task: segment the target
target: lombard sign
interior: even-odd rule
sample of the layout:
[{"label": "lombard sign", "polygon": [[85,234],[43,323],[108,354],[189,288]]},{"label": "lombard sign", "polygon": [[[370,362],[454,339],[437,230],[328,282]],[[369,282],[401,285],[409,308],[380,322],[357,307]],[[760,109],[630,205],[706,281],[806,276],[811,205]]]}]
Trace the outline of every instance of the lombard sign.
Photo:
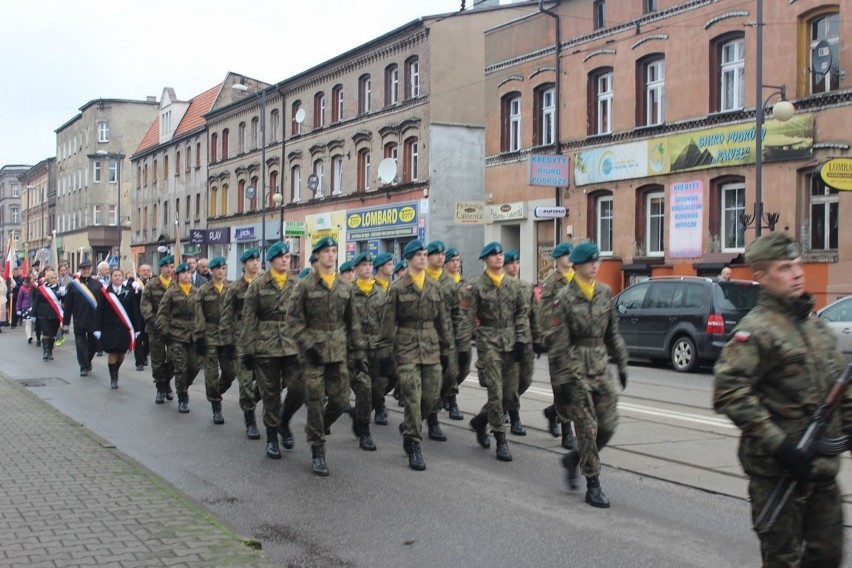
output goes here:
[{"label": "lombard sign", "polygon": [[526,210],[525,202],[513,202],[489,206],[489,218],[491,222],[499,222],[512,220],[525,219],[527,215]]},{"label": "lombard sign", "polygon": [[485,201],[460,201],[455,203],[455,224],[481,224],[485,222]]},{"label": "lombard sign", "polygon": [[819,170],[821,179],[828,185],[837,190],[852,191],[852,159],[848,158],[835,158],[826,162],[821,165]]},{"label": "lombard sign", "polygon": [[385,206],[352,210],[346,213],[346,220],[347,240],[362,240],[392,238],[417,235],[418,208],[418,202],[406,202],[408,203],[393,204]]},{"label": "lombard sign", "polygon": [[528,161],[528,184],[534,186],[567,187],[569,184],[569,177],[570,161],[569,157],[560,155],[538,154],[531,154]]}]

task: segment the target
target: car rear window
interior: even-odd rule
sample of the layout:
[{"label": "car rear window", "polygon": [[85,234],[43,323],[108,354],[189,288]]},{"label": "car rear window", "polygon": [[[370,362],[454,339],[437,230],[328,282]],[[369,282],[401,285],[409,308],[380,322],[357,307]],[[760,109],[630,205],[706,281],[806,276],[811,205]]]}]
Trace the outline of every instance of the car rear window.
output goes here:
[{"label": "car rear window", "polygon": [[735,311],[746,312],[752,309],[756,305],[759,288],[758,286],[750,284],[720,282],[714,287],[715,303],[718,309],[725,311]]}]

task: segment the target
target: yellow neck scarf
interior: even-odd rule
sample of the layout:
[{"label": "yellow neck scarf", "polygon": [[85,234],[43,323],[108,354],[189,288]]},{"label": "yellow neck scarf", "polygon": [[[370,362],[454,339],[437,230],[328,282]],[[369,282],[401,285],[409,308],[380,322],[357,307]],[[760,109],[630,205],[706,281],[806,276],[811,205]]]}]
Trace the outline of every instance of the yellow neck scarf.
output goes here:
[{"label": "yellow neck scarf", "polygon": [[385,290],[387,290],[389,286],[390,282],[377,275],[376,275],[374,279],[374,282],[378,284],[380,286]]},{"label": "yellow neck scarf", "polygon": [[356,285],[360,291],[367,295],[371,295],[376,280],[370,279],[363,280],[365,279],[356,279]]},{"label": "yellow neck scarf", "polygon": [[332,289],[336,277],[336,273],[332,273],[327,275],[323,274],[320,274],[322,281],[327,285],[328,289]]},{"label": "yellow neck scarf", "polygon": [[164,278],[163,276],[159,276],[159,279],[161,283],[164,288],[168,288],[171,283],[172,279],[170,278]]},{"label": "yellow neck scarf", "polygon": [[574,280],[584,295],[587,301],[591,301],[593,297],[595,286],[595,280],[585,281],[579,277],[575,277]]},{"label": "yellow neck scarf", "polygon": [[437,280],[441,277],[443,270],[443,268],[432,269],[427,266],[424,271],[431,277],[435,280]]},{"label": "yellow neck scarf", "polygon": [[495,274],[488,270],[484,271],[496,288],[500,288],[502,284],[505,273],[501,271],[499,274]]},{"label": "yellow neck scarf", "polygon": [[462,273],[459,272],[455,273],[449,273],[450,277],[452,278],[455,283],[459,283],[461,279],[461,274]]},{"label": "yellow neck scarf", "polygon": [[254,277],[250,277],[246,274],[244,274],[243,277],[244,278],[246,282],[250,283],[256,278]]},{"label": "yellow neck scarf", "polygon": [[409,274],[411,278],[415,284],[418,290],[422,291],[425,285],[426,271],[422,271],[418,276],[409,270]]},{"label": "yellow neck scarf", "polygon": [[183,293],[188,296],[190,293],[192,288],[192,284],[190,283],[185,284],[183,283],[179,283],[179,286]]},{"label": "yellow neck scarf", "polygon": [[274,269],[270,269],[270,275],[277,285],[280,290],[286,283],[288,276],[288,272],[279,272]]},{"label": "yellow neck scarf", "polygon": [[563,278],[565,279],[567,283],[569,283],[574,279],[575,273],[575,272],[573,268],[569,268],[568,271],[561,273],[563,274]]},{"label": "yellow neck scarf", "polygon": [[214,281],[213,285],[217,292],[221,294],[222,291],[224,287],[224,282],[216,284]]}]

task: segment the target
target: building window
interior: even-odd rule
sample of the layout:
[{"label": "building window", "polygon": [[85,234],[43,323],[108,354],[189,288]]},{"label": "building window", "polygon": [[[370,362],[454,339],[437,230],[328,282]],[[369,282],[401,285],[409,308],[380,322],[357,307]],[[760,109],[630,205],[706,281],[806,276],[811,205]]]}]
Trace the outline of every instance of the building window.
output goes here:
[{"label": "building window", "polygon": [[646,201],[645,205],[646,217],[646,231],[645,248],[647,256],[663,256],[665,244],[665,197],[663,192],[654,192],[646,194]]},{"label": "building window", "polygon": [[839,199],[837,190],[825,184],[819,175],[811,175],[810,180],[810,189],[809,193],[810,207],[810,251],[838,250],[839,222]]},{"label": "building window", "polygon": [[359,151],[357,165],[358,170],[357,175],[357,191],[363,191],[370,189],[370,150],[365,148]]},{"label": "building window", "polygon": [[392,64],[385,68],[385,106],[397,104],[399,100],[399,72],[398,65]]},{"label": "building window", "polygon": [[110,134],[109,129],[109,123],[105,121],[101,121],[103,122],[98,122],[98,143],[104,143],[109,142],[109,138]]},{"label": "building window", "polygon": [[745,227],[742,220],[742,216],[745,212],[745,183],[729,183],[721,186],[721,202],[722,208],[720,233],[722,252],[743,252],[745,245]]},{"label": "building window", "polygon": [[222,160],[228,159],[229,153],[229,129],[225,128],[222,132],[221,148],[221,152]]},{"label": "building window", "polygon": [[593,5],[593,21],[595,30],[605,28],[605,0],[594,0]]},{"label": "building window", "polygon": [[371,80],[370,75],[362,75],[359,80],[359,89],[358,93],[359,97],[358,108],[361,114],[369,113],[371,108]]},{"label": "building window", "polygon": [[397,160],[398,158],[398,145],[394,142],[390,142],[384,145],[384,158],[390,158]]},{"label": "building window", "polygon": [[[228,184],[224,184],[221,188],[221,196],[220,194],[221,202],[220,210],[219,214],[224,216],[228,214],[228,198],[229,188]],[[176,213],[179,213],[179,209],[176,207]]]},{"label": "building window", "polygon": [[293,166],[291,169],[291,196],[290,201],[294,203],[301,201],[301,170],[300,166]]},{"label": "building window", "polygon": [[252,134],[254,139],[254,149],[260,149],[261,144],[265,144],[265,134],[266,133],[262,132],[260,119],[256,117],[252,118],[252,128],[253,130]]},{"label": "building window", "polygon": [[552,84],[537,87],[535,94],[534,123],[534,145],[552,145],[555,141],[555,127],[556,113],[555,90]]},{"label": "building window", "polygon": [[419,97],[420,93],[420,84],[419,61],[418,57],[411,57],[406,62],[406,89],[407,99],[411,99]]},{"label": "building window", "polygon": [[14,224],[18,224],[20,221],[20,215],[19,208],[15,207],[10,207],[11,212],[12,222]]},{"label": "building window", "polygon": [[313,168],[313,173],[317,175],[318,181],[318,185],[315,193],[315,197],[323,197],[324,167],[324,163],[322,159],[317,159],[319,160],[314,161]]},{"label": "building window", "polygon": [[245,209],[245,180],[242,179],[238,181],[237,200],[237,213],[243,213]]},{"label": "building window", "polygon": [[179,176],[181,167],[181,154],[180,150],[176,150],[175,169],[175,176]]},{"label": "building window", "polygon": [[839,89],[840,85],[840,15],[836,12],[819,16],[809,22],[810,34],[809,53],[808,62],[812,61],[819,42],[823,41],[829,44],[827,48],[831,55],[831,66],[825,70],[810,70],[810,92],[814,94],[827,92]]},{"label": "building window", "polygon": [[501,152],[514,152],[520,150],[521,144],[521,98],[520,94],[515,92],[505,94],[502,98],[501,105]]},{"label": "building window", "polygon": [[209,201],[209,217],[215,217],[217,213],[218,188],[214,186],[210,188]]},{"label": "building window", "polygon": [[164,180],[168,181],[169,171],[169,157],[167,153],[165,156],[164,154],[164,166],[163,170],[164,176]]},{"label": "building window", "polygon": [[11,187],[12,197],[19,197],[20,193],[20,186],[17,184],[12,184]]},{"label": "building window", "polygon": [[191,146],[187,144],[185,151],[185,173],[189,173],[190,172],[191,164]]},{"label": "building window", "polygon": [[117,183],[118,179],[118,160],[110,160],[109,163],[108,181],[111,183]]},{"label": "building window", "polygon": [[657,0],[643,0],[643,13],[646,14],[652,13],[657,11],[658,7],[657,6]]},{"label": "building window", "polygon": [[200,219],[201,209],[201,193],[197,193],[196,195],[195,206],[195,219],[198,220]]},{"label": "building window", "polygon": [[720,89],[719,110],[722,112],[738,110],[744,107],[745,88],[744,77],[745,62],[744,57],[744,37],[724,42],[720,47],[720,57],[719,80]]},{"label": "building window", "polygon": [[97,226],[101,226],[101,205],[93,205],[93,225]]},{"label": "building window", "polygon": [[640,61],[638,67],[639,76],[637,83],[642,86],[637,98],[639,105],[639,115],[636,123],[641,126],[650,126],[662,124],[665,119],[665,61],[660,55],[653,55]]},{"label": "building window", "polygon": [[249,181],[249,185],[255,189],[255,195],[250,201],[249,205],[249,209],[253,211],[257,210],[258,196],[261,190],[258,184],[258,176],[253,176]]},{"label": "building window", "polygon": [[152,177],[153,177],[152,181],[155,185],[156,184],[158,180],[158,164],[156,159],[153,160],[152,173]]},{"label": "building window", "polygon": [[331,122],[337,122],[343,120],[344,101],[343,94],[343,89],[342,85],[336,85],[332,91],[332,98],[333,104]]},{"label": "building window", "polygon": [[325,107],[326,103],[324,93],[319,91],[314,97],[314,128],[321,128],[325,126]]},{"label": "building window", "polygon": [[245,122],[241,122],[238,127],[238,142],[239,154],[244,154],[246,151],[246,126]]},{"label": "building window", "polygon": [[332,195],[339,195],[342,193],[343,185],[343,157],[339,155],[332,157]]},{"label": "building window", "polygon": [[[97,160],[93,162],[93,183],[100,183],[101,179],[101,163]],[[146,168],[144,184],[147,185],[147,165]]]},{"label": "building window", "polygon": [[201,165],[201,144],[199,141],[196,145],[195,162],[195,167],[200,169]]},{"label": "building window", "polygon": [[217,133],[212,133],[210,139],[210,162],[214,164],[217,160],[217,151],[219,142]]},{"label": "building window", "polygon": [[405,140],[404,146],[405,158],[403,176],[403,181],[406,182],[417,181],[419,174],[419,143],[417,137],[412,137]]},{"label": "building window", "polygon": [[595,201],[595,239],[602,255],[611,255],[613,252],[613,198],[611,194],[598,196]]},{"label": "building window", "polygon": [[269,174],[269,189],[267,192],[267,208],[274,208],[274,201],[272,198],[274,194],[279,192],[278,181],[278,171],[271,171]]},{"label": "building window", "polygon": [[278,109],[273,109],[270,115],[271,131],[272,136],[271,139],[275,142],[280,141],[280,113]]},{"label": "building window", "polygon": [[613,76],[612,68],[602,68],[591,73],[589,77],[590,97],[589,105],[590,115],[588,134],[593,135],[608,134],[612,132]]},{"label": "building window", "polygon": [[302,134],[301,127],[301,123],[297,119],[297,115],[301,107],[301,100],[297,100],[292,103],[291,108],[292,121],[291,126],[291,135],[295,136]]}]

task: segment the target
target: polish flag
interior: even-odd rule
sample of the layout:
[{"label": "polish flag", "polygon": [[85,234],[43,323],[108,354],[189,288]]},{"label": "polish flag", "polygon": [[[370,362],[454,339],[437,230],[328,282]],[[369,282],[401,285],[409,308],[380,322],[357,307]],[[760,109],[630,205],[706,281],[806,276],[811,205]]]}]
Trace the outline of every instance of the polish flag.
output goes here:
[{"label": "polish flag", "polygon": [[3,273],[3,278],[8,280],[11,276],[12,270],[15,260],[15,256],[12,237],[10,237],[7,249],[7,251]]},{"label": "polish flag", "polygon": [[29,269],[28,250],[25,249],[24,259],[23,260],[21,270],[21,275],[24,279],[28,277]]}]

